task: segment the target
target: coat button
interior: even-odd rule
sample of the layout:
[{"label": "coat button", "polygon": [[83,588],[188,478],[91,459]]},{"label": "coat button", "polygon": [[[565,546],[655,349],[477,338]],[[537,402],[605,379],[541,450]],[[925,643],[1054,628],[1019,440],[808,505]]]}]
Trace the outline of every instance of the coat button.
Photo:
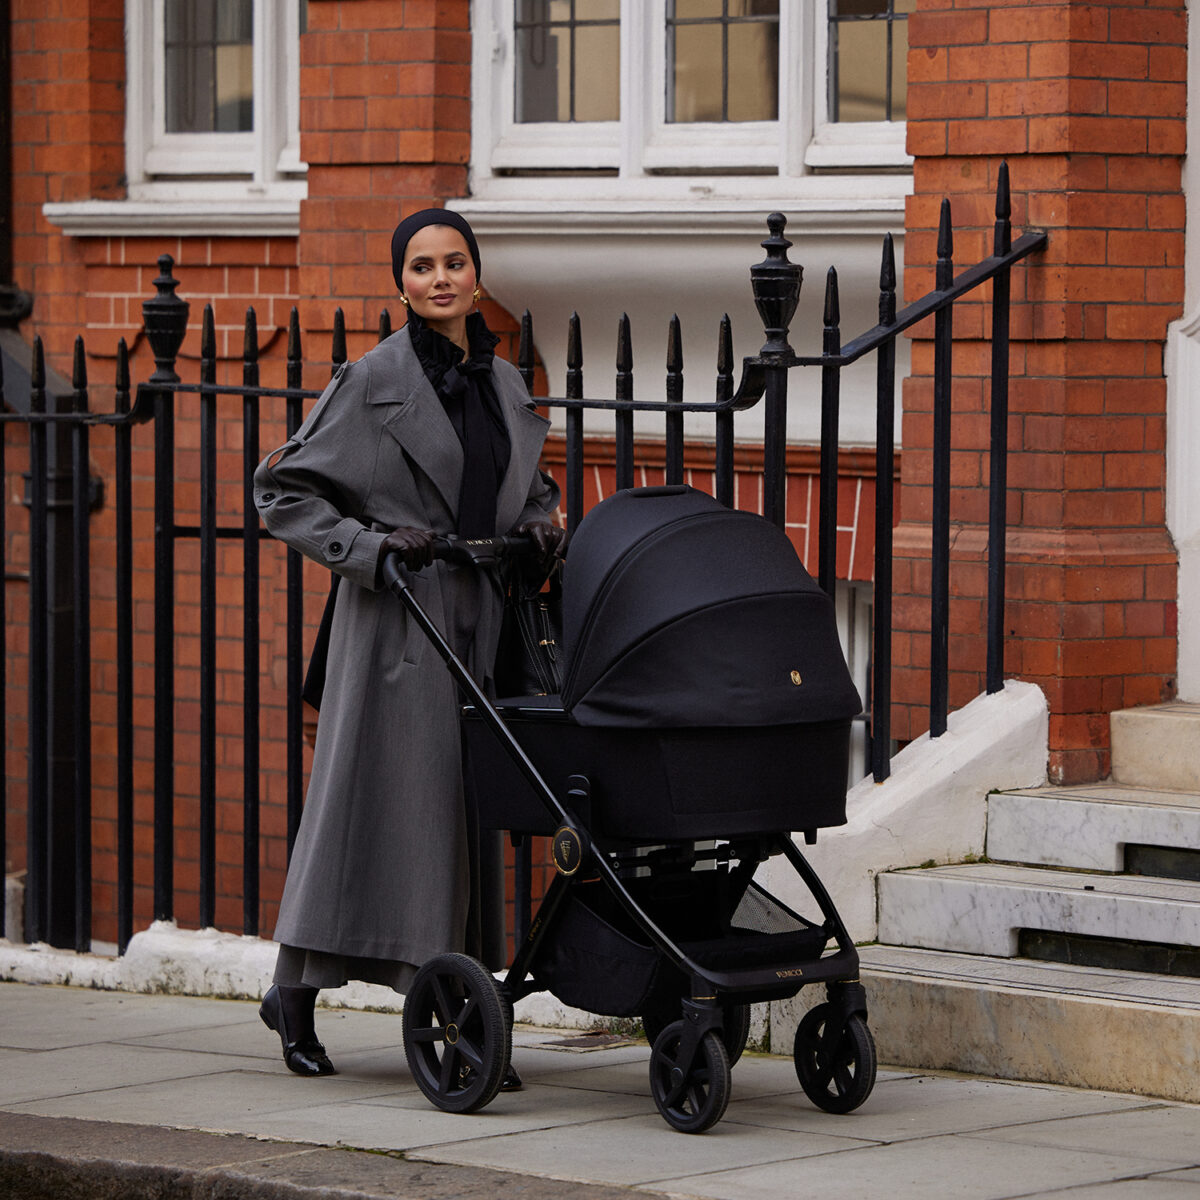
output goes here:
[{"label": "coat button", "polygon": [[261,503],[267,504],[272,502],[277,498],[274,492],[266,492],[261,497]]},{"label": "coat button", "polygon": [[342,554],[343,550],[342,543],[335,541],[330,543],[329,550],[330,555],[335,556]]}]

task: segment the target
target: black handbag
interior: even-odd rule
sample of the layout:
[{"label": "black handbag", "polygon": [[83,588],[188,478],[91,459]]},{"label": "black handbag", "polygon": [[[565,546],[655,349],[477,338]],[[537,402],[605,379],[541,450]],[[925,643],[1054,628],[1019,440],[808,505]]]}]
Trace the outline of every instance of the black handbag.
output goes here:
[{"label": "black handbag", "polygon": [[514,570],[508,578],[499,647],[494,677],[497,696],[504,697],[558,694],[562,685],[561,662],[562,601],[561,563],[556,562],[548,577],[531,578],[521,569]]}]

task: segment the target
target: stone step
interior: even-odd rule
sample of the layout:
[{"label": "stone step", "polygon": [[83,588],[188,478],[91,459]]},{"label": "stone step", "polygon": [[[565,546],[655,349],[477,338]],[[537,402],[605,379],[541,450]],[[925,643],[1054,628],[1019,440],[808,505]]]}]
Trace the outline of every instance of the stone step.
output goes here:
[{"label": "stone step", "polygon": [[886,946],[861,948],[862,977],[868,993],[869,1021],[883,1062],[900,1066],[954,1070],[983,1075],[1134,1093],[1200,1103],[1200,980]]},{"label": "stone step", "polygon": [[1139,786],[1200,793],[1200,705],[1175,702],[1155,706],[1117,711],[1110,715],[1113,781]]},{"label": "stone step", "polygon": [[1112,872],[1126,870],[1125,847],[1129,845],[1180,848],[1200,851],[1200,794],[1108,782],[1067,787],[1050,787],[995,794],[989,797],[986,843],[988,858],[1007,862]]},{"label": "stone step", "polygon": [[1023,929],[1041,930],[1128,941],[1188,946],[1200,945],[1200,883],[1139,876],[1110,876],[984,863],[885,873],[879,876],[879,941],[885,944],[1013,958],[1018,952],[1018,932]]}]

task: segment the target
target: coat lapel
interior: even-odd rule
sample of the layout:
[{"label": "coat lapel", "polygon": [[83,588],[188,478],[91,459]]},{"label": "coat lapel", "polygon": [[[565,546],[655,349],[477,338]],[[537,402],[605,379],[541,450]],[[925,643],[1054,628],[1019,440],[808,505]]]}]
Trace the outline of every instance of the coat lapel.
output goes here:
[{"label": "coat lapel", "polygon": [[510,442],[509,462],[497,498],[497,534],[506,533],[513,527],[525,506],[542,451],[550,422],[534,410],[524,385],[496,372],[493,376],[507,424]]},{"label": "coat lapel", "polygon": [[372,366],[367,402],[371,404],[392,404],[396,409],[384,421],[385,428],[437,488],[451,517],[456,524],[463,467],[462,447],[452,425],[419,363],[406,330],[402,328],[375,349],[380,360]]},{"label": "coat lapel", "polygon": [[[405,329],[399,330],[370,353],[373,357],[367,403],[396,406],[383,425],[438,489],[452,520],[456,524],[464,463],[461,445],[450,421],[420,365]],[[518,376],[508,371],[494,371],[493,380],[507,425],[510,442],[509,462],[497,498],[497,533],[508,532],[524,509],[550,422],[535,411]]]}]

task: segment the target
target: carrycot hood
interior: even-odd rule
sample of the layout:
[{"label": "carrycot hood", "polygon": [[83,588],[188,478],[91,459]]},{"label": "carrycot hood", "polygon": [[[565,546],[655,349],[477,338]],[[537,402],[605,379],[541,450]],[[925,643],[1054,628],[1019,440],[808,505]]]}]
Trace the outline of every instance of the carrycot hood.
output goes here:
[{"label": "carrycot hood", "polygon": [[564,594],[565,673],[562,697],[564,707],[580,725],[637,727],[766,726],[848,719],[862,709],[840,648],[833,605],[807,573],[786,535],[756,514],[727,509],[705,493],[686,487],[631,489],[616,493],[590,511],[571,540]]}]

